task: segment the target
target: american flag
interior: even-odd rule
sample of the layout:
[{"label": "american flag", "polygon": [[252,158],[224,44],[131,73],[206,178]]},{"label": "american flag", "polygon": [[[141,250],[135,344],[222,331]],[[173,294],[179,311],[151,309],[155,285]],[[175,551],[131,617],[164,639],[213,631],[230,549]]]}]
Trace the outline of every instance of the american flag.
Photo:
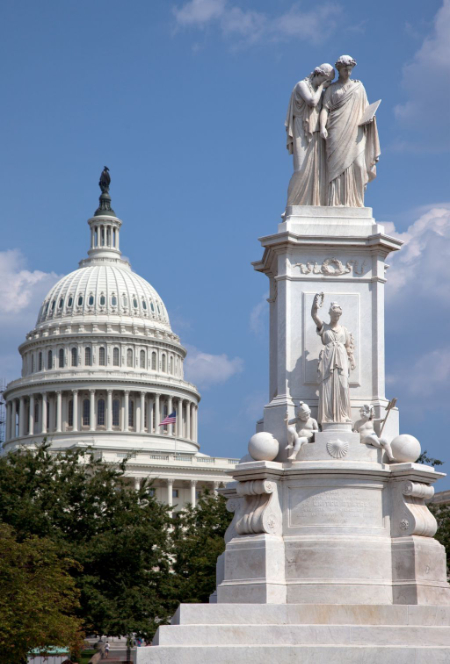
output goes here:
[{"label": "american flag", "polygon": [[176,423],[176,411],[174,411],[166,417],[160,424],[159,426],[162,426]]}]

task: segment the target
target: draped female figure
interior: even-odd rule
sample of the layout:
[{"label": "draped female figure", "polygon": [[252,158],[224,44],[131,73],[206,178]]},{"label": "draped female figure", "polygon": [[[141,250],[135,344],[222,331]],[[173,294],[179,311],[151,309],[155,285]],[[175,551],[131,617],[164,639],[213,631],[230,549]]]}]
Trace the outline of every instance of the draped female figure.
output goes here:
[{"label": "draped female figure", "polygon": [[323,90],[328,86],[336,73],[330,64],[325,63],[316,68],[308,77],[297,83],[292,92],[285,123],[287,135],[287,149],[294,159],[294,173],[291,179],[288,190],[288,205],[326,205],[325,145],[319,133],[320,129],[319,122]]},{"label": "draped female figure", "polygon": [[335,65],[339,73],[338,81],[330,85],[324,95],[320,117],[320,134],[326,141],[327,183],[326,206],[337,206],[364,207],[364,194],[367,184],[376,177],[376,167],[380,154],[380,147],[375,116],[365,125],[360,124],[368,104],[365,88],[360,81],[350,79],[351,72],[356,64],[356,60],[345,54],[339,58]]},{"label": "draped female figure", "polygon": [[339,324],[339,320],[342,314],[342,309],[336,302],[332,302],[329,309],[330,323],[323,323],[318,314],[322,294],[317,294],[314,298],[311,314],[324,347],[320,353],[318,365],[319,394],[318,415],[319,424],[330,423],[352,423],[349,383],[350,370],[356,368],[353,355],[354,347],[353,337],[345,327]]}]

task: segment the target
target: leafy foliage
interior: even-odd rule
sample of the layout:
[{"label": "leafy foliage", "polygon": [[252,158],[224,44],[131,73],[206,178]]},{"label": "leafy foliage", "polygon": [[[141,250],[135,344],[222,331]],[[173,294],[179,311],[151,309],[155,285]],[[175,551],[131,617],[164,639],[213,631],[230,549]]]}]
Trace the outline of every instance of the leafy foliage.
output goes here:
[{"label": "leafy foliage", "polygon": [[76,561],[80,565],[71,571],[80,593],[80,606],[77,610],[77,616],[82,619],[86,629],[95,633],[114,635],[125,635],[134,633],[147,639],[151,638],[160,621],[166,621],[173,609],[173,604],[170,577],[170,543],[168,537],[170,519],[167,508],[154,499],[148,483],[143,482],[140,491],[131,491],[124,476],[125,464],[115,468],[94,460],[91,454],[70,450],[62,454],[50,453],[48,444],[33,451],[25,450],[0,457],[0,520],[12,526],[22,541],[33,535],[48,537],[55,543],[62,558],[67,557]]},{"label": "leafy foliage", "polygon": [[74,561],[60,556],[57,546],[51,540],[32,536],[17,542],[13,529],[5,524],[0,524],[0,661],[4,664],[16,664],[27,661],[27,653],[34,648],[45,649],[47,645],[77,647],[82,638],[81,621],[73,614],[79,606],[78,600],[79,592],[69,571],[78,567]]},{"label": "leafy foliage", "polygon": [[214,592],[216,585],[216,564],[218,556],[225,550],[224,534],[233,516],[226,510],[226,500],[221,496],[216,496],[205,492],[200,498],[196,507],[188,506],[175,521],[174,529],[172,534],[173,544],[173,591],[176,602],[193,603],[199,602],[204,603],[209,601],[209,596]]},{"label": "leafy foliage", "polygon": [[450,505],[448,504],[441,505],[437,504],[431,504],[430,509],[436,518],[438,523],[438,530],[435,537],[446,548],[447,558],[447,567],[449,578],[450,576]]},{"label": "leafy foliage", "polygon": [[427,456],[427,450],[424,450],[420,456],[417,461],[417,463],[420,463],[428,465],[432,465],[433,467],[441,465],[443,465],[443,461]]}]

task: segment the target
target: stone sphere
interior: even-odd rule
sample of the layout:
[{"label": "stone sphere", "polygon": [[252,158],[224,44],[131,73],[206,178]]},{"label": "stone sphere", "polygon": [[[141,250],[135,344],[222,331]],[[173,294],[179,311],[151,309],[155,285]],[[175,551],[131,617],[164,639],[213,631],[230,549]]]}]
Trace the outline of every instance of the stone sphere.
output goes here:
[{"label": "stone sphere", "polygon": [[254,460],[261,461],[263,460],[268,461],[272,461],[277,456],[279,449],[279,443],[270,432],[260,432],[253,435],[250,440],[248,446],[249,454]]},{"label": "stone sphere", "polygon": [[421,453],[421,446],[419,441],[413,436],[409,434],[400,434],[391,441],[391,447],[393,455],[396,461],[401,462],[415,462],[419,457]]}]

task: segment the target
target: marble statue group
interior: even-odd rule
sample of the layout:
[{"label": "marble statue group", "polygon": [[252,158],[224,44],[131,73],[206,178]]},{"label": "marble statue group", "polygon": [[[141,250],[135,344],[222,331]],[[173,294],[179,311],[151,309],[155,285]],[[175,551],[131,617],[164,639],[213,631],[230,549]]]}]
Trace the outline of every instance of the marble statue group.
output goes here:
[{"label": "marble statue group", "polygon": [[376,165],[381,154],[375,115],[377,104],[369,105],[365,89],[361,81],[351,79],[352,72],[357,63],[350,55],[343,55],[334,63],[339,76],[334,83],[335,69],[328,63],[317,66],[311,74],[296,84],[291,95],[286,121],[287,148],[294,161],[294,172],[288,187],[288,205],[339,206],[364,207],[364,194],[367,184],[376,177]]}]

